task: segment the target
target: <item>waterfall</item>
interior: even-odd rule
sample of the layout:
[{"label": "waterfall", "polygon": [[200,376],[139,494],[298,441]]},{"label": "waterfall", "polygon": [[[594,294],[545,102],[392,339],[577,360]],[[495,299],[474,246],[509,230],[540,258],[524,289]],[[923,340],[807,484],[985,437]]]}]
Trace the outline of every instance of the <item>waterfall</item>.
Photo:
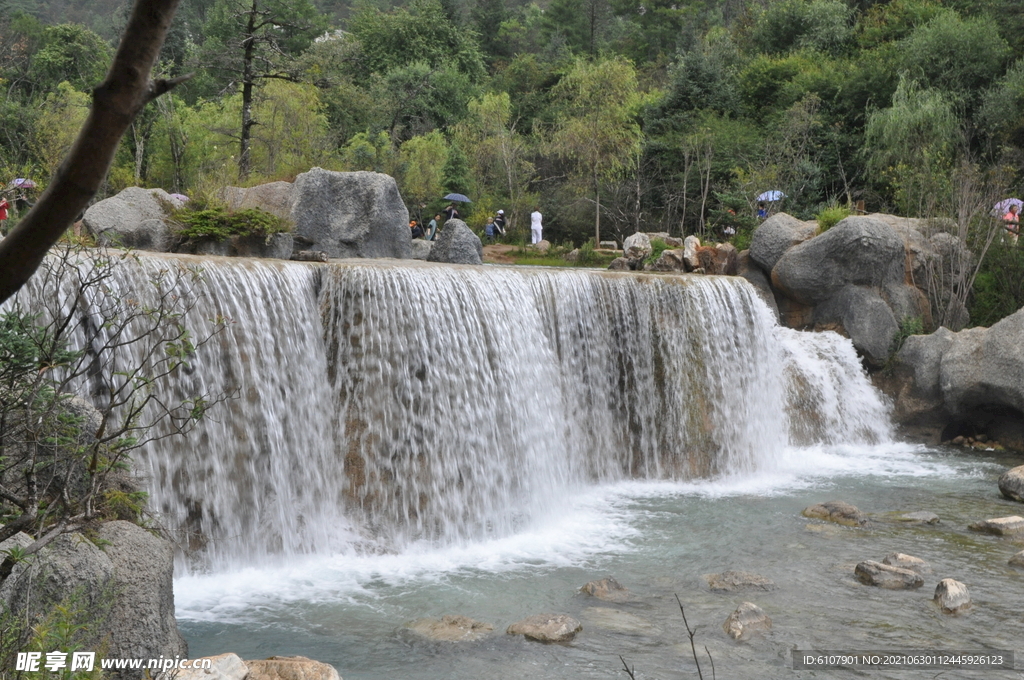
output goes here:
[{"label": "waterfall", "polygon": [[664,276],[534,268],[441,266],[400,261],[315,264],[148,255],[127,259],[114,268],[106,287],[84,297],[41,274],[15,301],[29,309],[52,307],[100,317],[105,297],[153,295],[153,284],[189,267],[202,267],[198,279],[181,277],[166,285],[194,303],[184,322],[199,336],[212,319],[227,319],[225,330],[197,348],[188,368],[156,387],[176,398],[198,392],[235,394],[215,407],[188,437],[150,442],[135,461],[162,522],[192,549],[192,565],[221,569],[290,555],[358,550],[399,550],[415,541],[449,544],[505,535],[559,508],[576,488],[624,479],[683,479],[744,474],[767,468],[789,444],[884,441],[889,435],[886,405],[871,387],[849,342],[832,333],[810,334],[779,328],[750,285],[736,277]]}]

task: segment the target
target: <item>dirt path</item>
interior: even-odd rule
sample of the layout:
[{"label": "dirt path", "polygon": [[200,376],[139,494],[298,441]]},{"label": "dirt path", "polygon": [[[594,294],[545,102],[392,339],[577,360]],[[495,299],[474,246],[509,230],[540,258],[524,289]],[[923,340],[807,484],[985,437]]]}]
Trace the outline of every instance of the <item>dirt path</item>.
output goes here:
[{"label": "dirt path", "polygon": [[488,263],[513,264],[514,260],[510,254],[518,249],[518,246],[503,244],[490,244],[483,246],[483,262]]}]

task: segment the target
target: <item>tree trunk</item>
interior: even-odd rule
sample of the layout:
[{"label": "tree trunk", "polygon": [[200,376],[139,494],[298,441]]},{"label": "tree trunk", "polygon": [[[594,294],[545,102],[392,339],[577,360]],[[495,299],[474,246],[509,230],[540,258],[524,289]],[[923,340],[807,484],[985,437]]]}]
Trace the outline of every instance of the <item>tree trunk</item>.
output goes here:
[{"label": "tree trunk", "polygon": [[255,51],[255,25],[258,9],[257,0],[253,0],[249,14],[244,45],[244,54],[242,84],[242,120],[240,142],[239,169],[239,179],[244,182],[249,176],[251,169],[251,130],[255,122],[252,118],[253,84],[255,79],[253,73],[253,63]]},{"label": "tree trunk", "polygon": [[130,18],[106,79],[93,91],[93,106],[72,148],[37,203],[0,244],[0,303],[9,298],[31,277],[51,246],[61,237],[97,192],[105,178],[119,144],[128,126],[145,105],[187,78],[149,81],[151,70],[156,61],[178,5],[178,0],[136,0]]},{"label": "tree trunk", "polygon": [[599,247],[600,243],[600,187],[599,182],[595,176],[595,192],[596,196],[595,207],[595,248]]}]

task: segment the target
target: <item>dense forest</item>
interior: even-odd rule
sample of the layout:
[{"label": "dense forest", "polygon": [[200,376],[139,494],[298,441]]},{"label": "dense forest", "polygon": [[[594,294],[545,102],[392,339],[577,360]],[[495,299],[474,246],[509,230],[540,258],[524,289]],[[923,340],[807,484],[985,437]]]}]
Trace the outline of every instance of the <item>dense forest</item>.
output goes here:
[{"label": "dense forest", "polygon": [[[228,184],[247,185],[292,177],[312,166],[341,170],[374,170],[394,175],[413,215],[432,213],[449,190],[471,195],[470,224],[503,207],[520,231],[534,205],[542,207],[549,237],[556,241],[619,237],[637,230],[720,237],[730,225],[740,248],[756,223],[757,195],[772,189],[787,196],[769,207],[805,218],[855,206],[916,217],[964,219],[965,205],[1016,194],[1024,171],[1024,9],[1018,0],[574,0],[409,0],[403,4],[376,0],[183,0],[158,68],[163,75],[195,74],[192,79],[148,108],[127,134],[108,180],[108,194],[134,184],[194,195]],[[30,177],[44,185],[85,117],[90,88],[101,80],[128,12],[129,0],[0,0],[0,177]]]}]

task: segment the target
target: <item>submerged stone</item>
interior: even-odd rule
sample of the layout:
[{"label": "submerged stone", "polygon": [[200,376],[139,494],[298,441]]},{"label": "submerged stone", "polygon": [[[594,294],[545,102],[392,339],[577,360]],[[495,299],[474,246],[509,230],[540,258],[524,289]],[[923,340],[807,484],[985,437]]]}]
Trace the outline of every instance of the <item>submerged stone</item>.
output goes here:
[{"label": "submerged stone", "polygon": [[1010,516],[985,520],[970,524],[968,528],[973,531],[1002,536],[1015,536],[1024,534],[1024,518],[1017,516]]},{"label": "submerged stone", "polygon": [[580,588],[580,592],[584,593],[602,600],[618,602],[628,599],[629,595],[629,591],[614,578],[609,577],[604,579],[589,582]]},{"label": "submerged stone", "polygon": [[883,564],[904,569],[908,569],[919,574],[931,573],[931,566],[925,561],[917,557],[897,552],[889,554],[882,560]]},{"label": "submerged stone", "polygon": [[527,639],[542,642],[564,642],[571,641],[582,628],[581,622],[567,615],[559,614],[541,614],[528,617],[509,626],[506,632],[510,635],[522,635]]},{"label": "submerged stone", "polygon": [[465,616],[457,615],[444,615],[440,619],[430,618],[424,618],[416,620],[406,625],[408,629],[418,634],[433,640],[451,642],[463,642],[479,640],[495,630],[493,625],[475,620]]},{"label": "submerged stone", "polygon": [[757,633],[764,633],[772,628],[772,620],[759,606],[750,602],[744,602],[727,618],[723,625],[723,630],[735,640],[745,640]]},{"label": "submerged stone", "polygon": [[877,562],[872,560],[868,560],[857,564],[855,568],[855,575],[859,581],[865,584],[886,589],[916,589],[923,585],[924,579],[917,573],[909,569],[901,568]]},{"label": "submerged stone", "polygon": [[805,508],[802,512],[802,516],[825,520],[848,526],[860,526],[866,523],[866,516],[851,504],[841,501],[828,501]]},{"label": "submerged stone", "polygon": [[732,570],[714,574],[707,574],[703,576],[712,591],[719,592],[731,592],[745,590],[755,590],[770,591],[775,589],[775,585],[772,580],[754,573]]}]

